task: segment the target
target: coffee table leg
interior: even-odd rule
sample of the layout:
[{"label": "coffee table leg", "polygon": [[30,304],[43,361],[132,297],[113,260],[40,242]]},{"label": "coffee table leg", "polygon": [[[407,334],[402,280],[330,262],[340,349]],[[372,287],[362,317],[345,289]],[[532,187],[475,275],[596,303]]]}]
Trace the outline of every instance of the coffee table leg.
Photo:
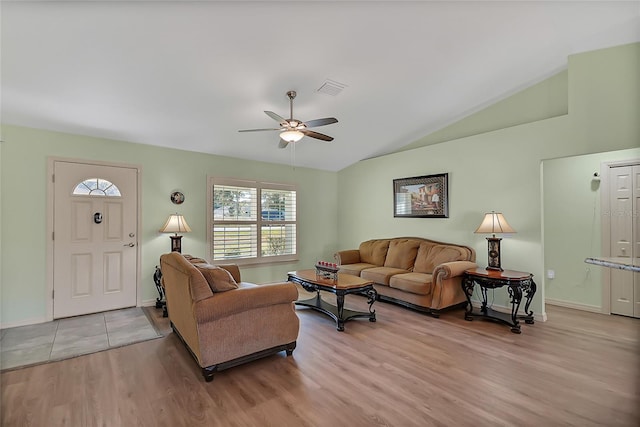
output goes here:
[{"label": "coffee table leg", "polygon": [[340,293],[336,293],[337,311],[337,330],[340,331],[344,331],[344,294]]},{"label": "coffee table leg", "polygon": [[370,289],[372,290],[366,291],[365,295],[368,297],[369,311],[370,314],[369,319],[370,322],[376,322],[376,317],[375,310],[371,309],[374,303],[377,299],[377,291],[374,289]]}]

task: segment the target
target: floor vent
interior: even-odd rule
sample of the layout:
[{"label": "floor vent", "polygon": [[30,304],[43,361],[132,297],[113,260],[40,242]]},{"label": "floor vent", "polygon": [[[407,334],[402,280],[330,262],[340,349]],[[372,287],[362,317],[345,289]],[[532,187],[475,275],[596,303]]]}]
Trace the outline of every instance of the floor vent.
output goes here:
[{"label": "floor vent", "polygon": [[347,85],[331,80],[327,79],[317,90],[317,92],[322,93],[329,95],[334,96],[338,95],[343,89],[347,87]]}]

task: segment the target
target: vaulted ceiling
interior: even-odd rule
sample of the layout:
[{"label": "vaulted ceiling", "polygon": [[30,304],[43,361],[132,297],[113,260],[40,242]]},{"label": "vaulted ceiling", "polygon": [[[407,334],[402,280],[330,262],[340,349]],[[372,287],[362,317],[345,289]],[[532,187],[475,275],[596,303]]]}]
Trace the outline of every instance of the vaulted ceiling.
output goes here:
[{"label": "vaulted ceiling", "polygon": [[[1,80],[2,123],[11,124],[255,160],[337,171],[365,158],[392,152],[473,112],[563,70],[571,54],[640,40],[640,1],[501,1],[491,2],[479,1],[232,1],[150,1],[20,2],[4,1],[0,4],[2,69]],[[336,139],[330,144],[306,137],[288,149],[278,149],[277,131],[238,133],[240,129],[278,127],[263,111],[268,110],[289,117],[288,90],[295,90],[294,117],[304,120],[335,116],[339,123],[314,129]],[[336,96],[317,91],[327,80],[339,83],[342,90]]]}]

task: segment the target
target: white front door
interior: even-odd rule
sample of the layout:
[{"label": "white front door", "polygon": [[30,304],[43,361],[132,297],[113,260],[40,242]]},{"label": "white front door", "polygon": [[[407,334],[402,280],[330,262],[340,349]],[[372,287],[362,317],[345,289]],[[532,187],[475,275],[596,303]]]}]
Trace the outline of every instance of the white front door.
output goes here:
[{"label": "white front door", "polygon": [[53,318],[60,318],[134,306],[137,302],[137,197],[137,170],[133,168],[87,164],[67,161],[54,161],[53,284],[54,293]]}]

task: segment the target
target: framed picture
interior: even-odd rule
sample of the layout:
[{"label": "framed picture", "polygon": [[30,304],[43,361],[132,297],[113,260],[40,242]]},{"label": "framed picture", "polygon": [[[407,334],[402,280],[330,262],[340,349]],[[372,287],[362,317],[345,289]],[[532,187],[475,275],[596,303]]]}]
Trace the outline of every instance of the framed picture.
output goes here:
[{"label": "framed picture", "polygon": [[171,193],[170,198],[171,202],[178,205],[183,203],[185,199],[184,193],[177,191]]},{"label": "framed picture", "polygon": [[428,217],[435,218],[449,218],[448,205],[448,173],[439,174],[407,178],[397,179],[393,179],[394,207],[394,217],[424,218]]}]

